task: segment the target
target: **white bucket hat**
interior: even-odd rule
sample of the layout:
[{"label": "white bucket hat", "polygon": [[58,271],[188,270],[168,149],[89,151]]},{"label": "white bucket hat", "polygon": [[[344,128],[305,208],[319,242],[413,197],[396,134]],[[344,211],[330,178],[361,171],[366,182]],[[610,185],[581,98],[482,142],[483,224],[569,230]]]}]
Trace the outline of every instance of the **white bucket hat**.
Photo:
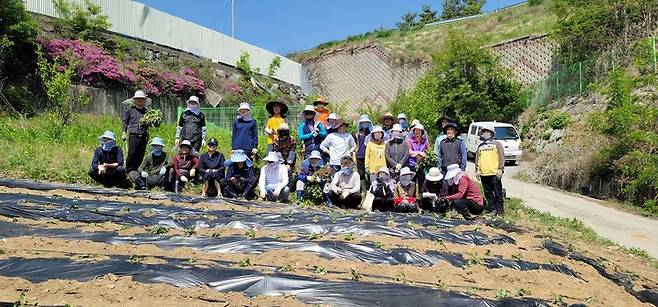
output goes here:
[{"label": "white bucket hat", "polygon": [[425,130],[423,125],[419,123],[420,124],[418,124],[414,126],[413,126],[412,130],[419,129],[423,131],[423,135],[425,132]]},{"label": "white bucket hat", "polygon": [[402,132],[402,128],[400,124],[394,124],[391,130],[391,131],[395,131]]},{"label": "white bucket hat", "polygon": [[250,104],[246,102],[242,102],[244,103],[240,103],[238,108],[238,112],[242,110],[246,110],[250,111],[251,110],[250,108]]},{"label": "white bucket hat", "polygon": [[[415,172],[411,171],[412,170],[408,167],[405,167],[400,170],[400,176],[409,175],[415,176]],[[441,174],[440,171],[439,174]]]},{"label": "white bucket hat", "polygon": [[386,173],[384,174],[390,175],[390,172],[388,168],[384,166],[385,167],[381,167],[378,171],[377,174],[382,173]]},{"label": "white bucket hat", "polygon": [[375,133],[382,133],[382,137],[384,135],[384,131],[382,127],[383,126],[378,125],[376,126],[375,126],[370,135],[372,136]]},{"label": "white bucket hat", "polygon": [[155,146],[153,145],[162,146],[164,147],[165,145],[162,138],[158,137],[155,137],[150,144],[150,145]]},{"label": "white bucket hat", "polygon": [[183,146],[187,146],[191,148],[192,150],[193,148],[191,142],[188,140],[184,140],[180,143],[179,148]]},{"label": "white bucket hat", "polygon": [[430,168],[428,173],[425,177],[426,180],[433,182],[439,181],[443,179],[444,178],[440,170],[436,167],[431,167],[433,168]]},{"label": "white bucket hat", "polygon": [[310,157],[309,155],[309,159],[317,159],[322,160],[322,157],[319,151],[314,151],[316,150],[312,151]]},{"label": "white bucket hat", "polygon": [[200,101],[198,97],[196,96],[190,96],[188,100],[185,102],[190,103],[188,102],[193,101],[197,103],[198,105],[200,102]]},{"label": "white bucket hat", "polygon": [[486,130],[491,132],[494,137],[495,135],[495,129],[493,125],[488,124],[483,127],[482,127],[478,133],[479,136],[480,134],[480,137],[485,130]]},{"label": "white bucket hat", "polygon": [[133,97],[132,98],[132,99],[139,98],[144,98],[144,99],[148,98],[144,91],[140,90],[139,90],[135,92]]},{"label": "white bucket hat", "polygon": [[268,154],[263,160],[267,162],[273,162],[275,163],[280,161],[279,156],[279,154],[273,151],[272,151],[268,153]]},{"label": "white bucket hat", "polygon": [[99,139],[106,138],[113,140],[116,140],[115,134],[113,132],[109,131],[105,131],[100,137],[99,135]]},{"label": "white bucket hat", "polygon": [[460,173],[462,172],[458,164],[452,164],[447,166],[447,171],[445,177],[446,180],[452,179]]},{"label": "white bucket hat", "polygon": [[144,91],[140,90],[139,90],[134,93],[133,97],[127,99],[122,102],[123,105],[130,106],[130,107],[134,105],[134,99],[138,99],[141,98],[146,99],[145,106],[150,106],[152,102],[152,99],[147,97],[147,96]]},{"label": "white bucket hat", "polygon": [[301,112],[303,116],[304,113],[311,112],[314,114],[318,113],[315,111],[315,107],[311,105],[306,105],[303,111]]},{"label": "white bucket hat", "polygon": [[338,120],[338,117],[336,113],[331,113],[328,117],[328,119]]},{"label": "white bucket hat", "polygon": [[402,113],[401,113],[397,115],[398,120],[403,119],[407,120],[405,119],[407,119],[406,114]]}]

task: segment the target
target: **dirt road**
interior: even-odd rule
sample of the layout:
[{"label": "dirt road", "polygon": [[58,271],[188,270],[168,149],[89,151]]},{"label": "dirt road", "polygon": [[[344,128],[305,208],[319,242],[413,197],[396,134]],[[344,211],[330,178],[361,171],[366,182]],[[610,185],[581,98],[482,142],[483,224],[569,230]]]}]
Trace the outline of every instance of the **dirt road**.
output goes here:
[{"label": "dirt road", "polygon": [[[544,212],[548,212],[555,216],[578,219],[604,237],[616,242],[622,246],[640,248],[646,251],[654,258],[658,258],[658,220],[648,218],[628,213],[603,205],[601,200],[585,197],[577,194],[565,192],[541,185],[528,183],[513,179],[514,174],[518,171],[520,167],[507,167],[503,180],[503,184],[507,191],[508,197],[515,197],[524,200],[525,205]],[[473,165],[469,160],[468,171],[471,175],[474,171]]]}]

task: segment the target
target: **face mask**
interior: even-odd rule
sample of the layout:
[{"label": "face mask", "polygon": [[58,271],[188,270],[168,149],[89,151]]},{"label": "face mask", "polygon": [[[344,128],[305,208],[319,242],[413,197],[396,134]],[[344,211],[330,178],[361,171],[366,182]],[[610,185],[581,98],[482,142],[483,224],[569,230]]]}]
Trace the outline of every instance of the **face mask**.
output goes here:
[{"label": "face mask", "polygon": [[152,154],[156,156],[161,156],[163,152],[163,148],[162,148],[158,146],[153,146],[152,149]]},{"label": "face mask", "polygon": [[115,140],[108,140],[108,141],[102,144],[102,150],[105,151],[109,151],[115,146],[116,142]]},{"label": "face mask", "polygon": [[392,131],[392,133],[391,134],[393,138],[398,139],[402,138],[402,133],[399,131]]},{"label": "face mask", "polygon": [[488,140],[492,138],[492,133],[490,132],[483,132],[481,136],[481,139],[484,140]]},{"label": "face mask", "polygon": [[351,165],[350,167],[343,168],[343,174],[348,175],[346,176],[351,176],[353,173],[354,169]]},{"label": "face mask", "polygon": [[196,115],[199,115],[200,111],[200,106],[197,104],[191,105],[193,104],[188,104],[188,105],[187,109],[191,111]]},{"label": "face mask", "polygon": [[252,116],[251,111],[250,113],[249,111],[239,115],[239,119],[240,118],[245,121],[250,121],[252,120]]},{"label": "face mask", "polygon": [[360,123],[359,126],[360,129],[369,129],[370,125],[367,123]]},{"label": "face mask", "polygon": [[399,122],[399,123],[402,127],[403,129],[407,129],[408,127],[408,122],[406,120],[402,119]]},{"label": "face mask", "polygon": [[378,176],[378,180],[381,182],[385,182],[389,181],[390,177],[389,175],[383,174]]},{"label": "face mask", "polygon": [[411,183],[411,176],[407,175],[405,175],[400,177],[400,182],[402,185],[407,186]]}]

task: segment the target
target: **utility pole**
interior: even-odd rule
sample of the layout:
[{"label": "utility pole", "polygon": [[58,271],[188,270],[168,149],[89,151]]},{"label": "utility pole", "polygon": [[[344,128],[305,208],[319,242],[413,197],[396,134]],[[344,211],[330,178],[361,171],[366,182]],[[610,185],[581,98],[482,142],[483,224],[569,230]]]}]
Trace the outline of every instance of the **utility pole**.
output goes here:
[{"label": "utility pole", "polygon": [[235,0],[231,0],[232,20],[232,37],[235,38]]}]

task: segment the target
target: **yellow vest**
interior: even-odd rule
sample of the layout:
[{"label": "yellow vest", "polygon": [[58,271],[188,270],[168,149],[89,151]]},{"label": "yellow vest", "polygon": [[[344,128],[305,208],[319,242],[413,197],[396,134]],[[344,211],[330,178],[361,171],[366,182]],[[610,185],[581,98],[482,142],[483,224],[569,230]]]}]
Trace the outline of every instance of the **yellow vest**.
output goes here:
[{"label": "yellow vest", "polygon": [[[285,119],[279,115],[274,115],[268,119],[266,124],[266,128],[270,129],[273,132],[277,132],[280,126],[284,123],[285,123]],[[267,144],[274,144],[275,142],[275,138],[274,134],[269,134],[267,140]]]},{"label": "yellow vest", "polygon": [[500,165],[500,158],[497,145],[497,142],[492,142],[487,144],[484,143],[479,146],[477,150],[478,161],[477,165],[481,176],[491,176],[496,175]]}]

